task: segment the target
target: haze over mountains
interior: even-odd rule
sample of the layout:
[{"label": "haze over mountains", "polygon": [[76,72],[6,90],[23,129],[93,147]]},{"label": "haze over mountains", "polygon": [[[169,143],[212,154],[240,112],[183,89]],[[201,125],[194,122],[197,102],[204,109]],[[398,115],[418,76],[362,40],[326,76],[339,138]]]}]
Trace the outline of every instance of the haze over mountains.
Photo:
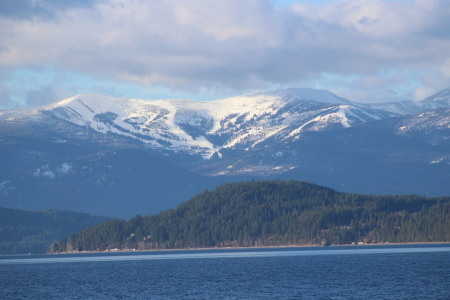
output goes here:
[{"label": "haze over mountains", "polygon": [[223,182],[265,178],[301,180],[323,185],[345,192],[395,194],[450,195],[450,88],[421,101],[373,104],[356,103],[323,90],[305,89],[286,89],[214,101],[160,100],[154,101],[114,98],[97,95],[78,95],[48,106],[29,110],[0,112],[0,206],[34,209],[61,208],[104,215],[128,217],[138,213],[147,214],[170,208],[199,192]]}]

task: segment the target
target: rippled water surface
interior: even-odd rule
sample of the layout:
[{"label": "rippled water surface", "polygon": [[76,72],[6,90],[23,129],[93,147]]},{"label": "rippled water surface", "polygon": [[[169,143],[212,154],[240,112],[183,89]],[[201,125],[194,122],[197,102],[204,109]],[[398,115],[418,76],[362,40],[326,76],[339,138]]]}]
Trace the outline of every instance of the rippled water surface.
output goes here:
[{"label": "rippled water surface", "polygon": [[305,248],[169,251],[154,252],[31,256],[0,256],[0,299],[450,299],[450,245],[410,245],[406,246],[372,246]]}]

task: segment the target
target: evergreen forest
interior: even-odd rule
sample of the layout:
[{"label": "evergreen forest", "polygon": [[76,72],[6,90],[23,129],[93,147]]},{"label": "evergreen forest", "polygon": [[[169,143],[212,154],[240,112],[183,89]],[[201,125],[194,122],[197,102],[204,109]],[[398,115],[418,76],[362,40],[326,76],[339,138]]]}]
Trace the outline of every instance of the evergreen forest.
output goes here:
[{"label": "evergreen forest", "polygon": [[52,246],[51,252],[123,250],[128,249],[144,250],[149,249],[187,249],[191,248],[312,245],[336,245],[360,243],[450,242],[450,197],[442,197],[430,198],[413,195],[382,196],[344,193],[309,183],[294,181],[251,181],[245,182],[224,184],[211,191],[206,191],[181,204],[177,207],[151,216],[136,216],[127,221],[115,219],[84,229],[77,233],[71,235]]}]

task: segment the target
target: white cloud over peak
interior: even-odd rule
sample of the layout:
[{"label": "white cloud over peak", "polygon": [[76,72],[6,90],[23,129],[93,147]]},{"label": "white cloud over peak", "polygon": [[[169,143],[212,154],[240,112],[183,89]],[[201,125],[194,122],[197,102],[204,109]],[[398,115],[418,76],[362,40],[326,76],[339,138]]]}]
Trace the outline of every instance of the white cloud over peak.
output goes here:
[{"label": "white cloud over peak", "polygon": [[[29,10],[21,15],[11,6],[8,13],[0,14],[0,68],[5,72],[13,72],[19,68],[49,68],[63,72],[71,72],[105,80],[128,82],[148,87],[164,86],[175,91],[197,92],[219,90],[242,92],[254,89],[265,89],[275,86],[307,85],[341,91],[361,98],[356,100],[365,101],[371,95],[381,102],[390,95],[395,98],[414,97],[415,89],[434,91],[450,85],[450,6],[447,0],[390,1],[386,0],[338,0],[315,5],[301,0],[282,7],[265,0],[225,0],[221,1],[193,0],[138,1],[113,0],[108,1],[78,1],[73,5],[57,6],[58,1],[49,1],[45,7],[27,6],[23,0],[16,2]],[[324,86],[323,74],[332,74],[334,78],[358,77],[358,80],[345,80],[346,86],[335,86],[339,81],[329,81],[329,86]],[[0,94],[12,93],[11,85],[4,82],[0,84]],[[393,78],[404,94],[392,96]]]}]

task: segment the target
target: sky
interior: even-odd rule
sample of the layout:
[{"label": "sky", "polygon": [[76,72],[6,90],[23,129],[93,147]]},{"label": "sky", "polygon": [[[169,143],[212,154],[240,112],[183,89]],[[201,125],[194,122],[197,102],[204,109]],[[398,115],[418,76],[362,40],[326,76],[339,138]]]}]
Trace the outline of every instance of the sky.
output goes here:
[{"label": "sky", "polygon": [[211,100],[275,89],[308,87],[328,90],[351,100],[368,103],[413,100],[417,101],[450,86],[450,0],[195,0],[0,0],[0,109],[10,109],[43,106],[80,93],[93,93],[119,97],[149,99],[184,99]]}]

